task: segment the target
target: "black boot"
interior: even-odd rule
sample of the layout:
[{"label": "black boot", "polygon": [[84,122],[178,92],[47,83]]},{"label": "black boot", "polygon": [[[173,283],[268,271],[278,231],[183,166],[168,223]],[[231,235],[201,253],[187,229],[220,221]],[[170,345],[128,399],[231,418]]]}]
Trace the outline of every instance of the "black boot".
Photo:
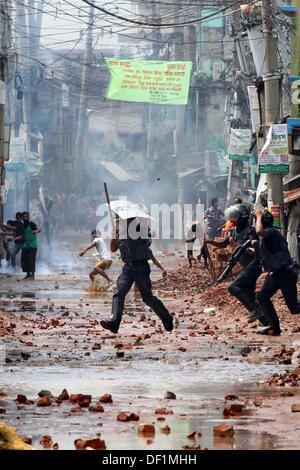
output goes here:
[{"label": "black boot", "polygon": [[250,323],[254,322],[258,320],[263,324],[269,325],[267,324],[265,319],[261,308],[259,304],[253,300],[250,294],[246,291],[240,290],[240,291],[236,293],[231,293],[242,303],[249,313],[249,317],[248,322]]},{"label": "black boot", "polygon": [[166,331],[171,332],[173,329],[173,317],[172,315],[168,315],[170,316],[164,319],[162,319],[162,322]]},{"label": "black boot", "polygon": [[[280,335],[281,332],[279,319],[273,304],[270,300],[265,302],[260,302],[259,304],[262,311],[265,319],[268,324],[268,327],[261,329],[262,333],[257,332],[260,334],[269,334],[272,330],[274,333],[274,335]],[[269,329],[268,332],[266,328],[270,328]]]},{"label": "black boot", "polygon": [[100,323],[100,324],[104,329],[108,330],[113,333],[118,333],[119,325],[117,328],[112,321],[101,320]]},{"label": "black boot", "polygon": [[262,335],[275,336],[279,336],[281,335],[281,331],[280,329],[278,330],[273,329],[271,326],[267,326],[257,331],[256,333]]},{"label": "black boot", "polygon": [[252,312],[250,312],[248,323],[252,323],[256,321],[260,321],[258,322],[265,327],[269,326],[269,324],[267,320],[265,318],[259,304],[257,302],[256,307],[256,309]]},{"label": "black boot", "polygon": [[173,330],[173,317],[168,311],[164,305],[157,297],[153,296],[148,298],[145,298],[144,296],[143,300],[156,314],[161,320],[164,326],[165,330],[169,332]]},{"label": "black boot", "polygon": [[112,306],[112,311],[111,320],[107,321],[106,320],[100,321],[101,326],[105,329],[109,330],[113,333],[118,333],[119,328],[122,318],[124,307],[125,298],[117,293],[113,295]]}]

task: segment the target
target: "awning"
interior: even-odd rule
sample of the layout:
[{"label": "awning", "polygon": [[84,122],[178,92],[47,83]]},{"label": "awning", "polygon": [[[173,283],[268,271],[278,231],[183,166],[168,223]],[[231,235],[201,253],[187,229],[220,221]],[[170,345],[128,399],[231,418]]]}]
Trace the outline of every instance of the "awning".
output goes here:
[{"label": "awning", "polygon": [[298,199],[300,199],[300,188],[299,188],[284,192],[284,203],[289,203]]},{"label": "awning", "polygon": [[298,175],[290,177],[288,176],[284,177],[283,182],[284,185],[287,185],[291,183],[292,182],[297,181],[295,180],[300,179],[300,174],[298,174]]},{"label": "awning", "polygon": [[228,174],[220,174],[222,175],[217,175],[213,177],[209,178],[209,179],[208,183],[209,182],[212,184],[217,184],[223,181],[226,181],[228,178]]},{"label": "awning", "polygon": [[189,176],[197,175],[199,173],[203,173],[204,167],[205,166],[201,166],[201,167],[193,169],[186,170],[182,172],[179,173],[179,178],[183,178]]},{"label": "awning", "polygon": [[126,182],[130,181],[139,182],[142,180],[138,178],[131,175],[124,169],[121,166],[114,162],[108,161],[100,161],[100,164],[108,171],[118,180],[121,182]]}]

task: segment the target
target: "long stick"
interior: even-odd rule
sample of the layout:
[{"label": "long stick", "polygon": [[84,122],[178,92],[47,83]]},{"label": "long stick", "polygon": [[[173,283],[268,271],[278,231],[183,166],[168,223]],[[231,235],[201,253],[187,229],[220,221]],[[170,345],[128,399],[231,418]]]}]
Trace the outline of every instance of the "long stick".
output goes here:
[{"label": "long stick", "polygon": [[106,199],[108,206],[110,217],[111,223],[113,228],[115,228],[115,224],[113,215],[110,203],[110,200],[107,185],[105,181],[104,183],[104,188]]}]

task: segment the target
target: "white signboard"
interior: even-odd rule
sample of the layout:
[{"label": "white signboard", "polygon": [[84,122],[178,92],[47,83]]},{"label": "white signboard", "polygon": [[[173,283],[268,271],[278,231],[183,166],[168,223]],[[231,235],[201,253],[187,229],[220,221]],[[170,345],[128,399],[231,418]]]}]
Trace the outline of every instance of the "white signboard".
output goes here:
[{"label": "white signboard", "polygon": [[24,160],[25,156],[25,141],[23,137],[13,137],[11,138],[10,149],[10,157],[11,161],[15,162],[19,162]]},{"label": "white signboard", "polygon": [[269,130],[266,141],[259,155],[258,161],[259,169],[259,173],[285,173],[289,171],[288,150],[288,143],[287,124],[272,124]]},{"label": "white signboard", "polygon": [[229,159],[234,160],[238,160],[247,161],[249,158],[249,151],[250,145],[251,133],[250,129],[231,129],[230,134],[230,142],[228,151],[229,155]]}]

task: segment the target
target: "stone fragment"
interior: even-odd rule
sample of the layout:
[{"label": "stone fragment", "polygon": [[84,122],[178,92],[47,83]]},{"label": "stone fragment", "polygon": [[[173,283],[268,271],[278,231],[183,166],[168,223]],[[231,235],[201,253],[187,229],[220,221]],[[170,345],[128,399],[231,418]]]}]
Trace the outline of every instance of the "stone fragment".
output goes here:
[{"label": "stone fragment", "polygon": [[146,437],[151,437],[155,435],[155,427],[153,424],[149,423],[142,423],[144,424],[140,424],[138,428],[138,433]]},{"label": "stone fragment", "polygon": [[214,436],[223,438],[224,437],[233,437],[234,433],[234,429],[232,425],[216,425],[218,426],[214,426],[213,430]]},{"label": "stone fragment", "polygon": [[51,406],[52,402],[52,399],[48,396],[43,396],[43,397],[38,399],[37,404],[37,406],[42,407]]},{"label": "stone fragment", "polygon": [[291,411],[294,412],[300,412],[300,403],[296,403],[298,404],[292,404],[291,407]]},{"label": "stone fragment", "polygon": [[168,391],[167,391],[164,396],[165,399],[176,399],[176,397],[175,393]]},{"label": "stone fragment", "polygon": [[109,394],[105,394],[99,398],[99,402],[104,403],[112,403],[113,401],[112,396]]}]

